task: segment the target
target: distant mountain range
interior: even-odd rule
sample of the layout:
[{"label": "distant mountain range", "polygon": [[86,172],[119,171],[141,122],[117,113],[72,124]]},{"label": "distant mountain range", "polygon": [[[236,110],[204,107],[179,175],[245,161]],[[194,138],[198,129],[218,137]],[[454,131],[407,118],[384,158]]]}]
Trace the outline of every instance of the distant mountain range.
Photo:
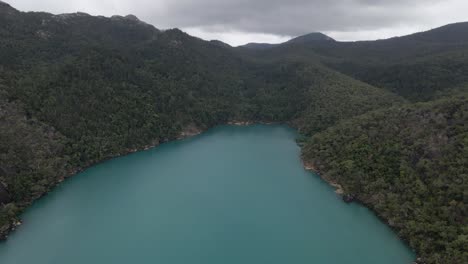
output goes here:
[{"label": "distant mountain range", "polygon": [[56,15],[42,12],[21,12],[0,1],[0,142],[9,142],[0,146],[0,237],[4,238],[14,228],[21,212],[67,177],[100,161],[173,140],[194,130],[205,130],[214,126],[237,121],[286,123],[298,129],[302,136],[300,140],[304,161],[316,167],[324,179],[341,184],[347,198],[352,197],[372,209],[419,254],[418,264],[467,263],[466,194],[468,179],[467,146],[468,140],[468,23],[458,23],[411,35],[375,41],[340,42],[320,33],[312,33],[276,45],[252,43],[236,48],[219,41],[205,41],[187,34],[178,29],[160,30],[132,16],[101,17],[80,13]]},{"label": "distant mountain range", "polygon": [[[391,41],[407,41],[409,40],[425,42],[446,43],[460,43],[460,44],[468,42],[467,27],[468,29],[468,22],[457,23],[451,24],[427,31],[400,37],[394,37],[389,39],[385,39],[373,41],[356,41],[357,43]],[[238,47],[253,49],[263,49],[275,47],[288,44],[315,44],[323,42],[337,42],[334,39],[320,32],[316,32],[296,37],[286,42],[278,44],[260,43],[249,43]],[[343,42],[347,44],[351,42]]]},{"label": "distant mountain range", "polygon": [[294,38],[284,43],[280,44],[257,43],[249,43],[245,45],[239,46],[240,47],[252,49],[265,49],[279,46],[279,45],[299,43],[302,44],[310,43],[323,42],[334,42],[335,40],[328,36],[324,34],[320,33],[312,33]]}]

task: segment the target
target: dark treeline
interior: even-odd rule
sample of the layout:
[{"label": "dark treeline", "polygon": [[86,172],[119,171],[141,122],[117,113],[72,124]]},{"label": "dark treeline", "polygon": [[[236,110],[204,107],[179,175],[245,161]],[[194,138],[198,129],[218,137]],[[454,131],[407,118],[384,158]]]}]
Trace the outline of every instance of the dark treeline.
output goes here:
[{"label": "dark treeline", "polygon": [[[22,13],[0,1],[0,235],[7,234],[21,212],[33,201],[49,191],[66,176],[102,160],[175,139],[187,128],[205,129],[231,121],[286,122],[298,128],[307,139],[304,149],[304,155],[375,211],[406,239],[426,263],[464,263],[467,257],[462,248],[466,245],[466,203],[463,199],[467,174],[462,158],[466,156],[466,97],[450,98],[465,87],[466,79],[465,39],[453,37],[454,32],[468,32],[463,24],[452,25],[457,30],[438,29],[432,32],[384,41],[357,43],[341,43],[316,34],[281,45],[234,48],[220,42],[208,42],[192,37],[177,29],[161,31],[131,16],[106,18],[79,13],[55,16],[47,13]],[[443,96],[449,99],[432,103],[408,105],[408,102],[427,101]]]},{"label": "dark treeline", "polygon": [[468,83],[468,76],[468,22],[449,25],[426,32],[418,33],[407,36],[375,41],[344,42],[328,41],[317,41],[302,43],[284,43],[273,48],[253,49],[246,46],[238,48],[241,53],[265,60],[286,59],[305,61],[319,61],[331,68],[337,70],[354,78],[378,87],[384,88],[399,95],[413,102],[426,101],[439,98],[446,90]]}]

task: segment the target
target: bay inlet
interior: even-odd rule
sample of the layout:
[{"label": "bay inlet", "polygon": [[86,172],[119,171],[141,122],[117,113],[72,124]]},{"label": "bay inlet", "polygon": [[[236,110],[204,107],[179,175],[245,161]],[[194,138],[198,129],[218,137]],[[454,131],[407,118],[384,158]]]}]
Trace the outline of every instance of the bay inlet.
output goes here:
[{"label": "bay inlet", "polygon": [[357,204],[344,204],[331,186],[303,168],[300,158],[300,149],[295,142],[296,132],[289,127],[277,125],[254,125],[244,127],[220,126],[195,137],[162,145],[156,148],[107,161],[90,168],[66,181],[48,195],[36,202],[21,216],[25,224],[11,235],[7,241],[0,244],[0,264],[93,264],[153,263],[174,264],[262,264],[346,263],[351,264],[410,264],[415,258],[414,253],[385,225],[368,209]]}]

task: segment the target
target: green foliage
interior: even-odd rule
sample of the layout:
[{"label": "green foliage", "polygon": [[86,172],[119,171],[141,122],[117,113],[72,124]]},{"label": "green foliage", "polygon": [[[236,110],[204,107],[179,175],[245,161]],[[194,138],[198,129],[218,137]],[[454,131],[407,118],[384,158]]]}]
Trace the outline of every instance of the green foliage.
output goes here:
[{"label": "green foliage", "polygon": [[464,96],[426,104],[403,105],[407,101],[426,101],[466,90],[467,76],[467,25],[459,24],[411,36],[380,41],[348,43],[317,39],[313,41],[294,41],[264,49],[233,48],[220,42],[207,42],[190,36],[177,29],[161,31],[132,17],[95,17],[80,13],[56,16],[45,13],[22,13],[0,2],[0,146],[0,227],[0,233],[32,201],[44,194],[69,174],[108,158],[177,138],[186,127],[204,129],[233,120],[250,121],[287,122],[298,128],[304,136],[300,141],[305,157],[373,209],[392,226],[430,263],[466,263],[467,230],[466,223],[467,158],[467,102]]},{"label": "green foliage", "polygon": [[[8,7],[0,6],[2,25],[0,32],[0,85],[2,114],[1,119],[1,182],[5,185],[11,200],[21,209],[46,192],[68,174],[108,158],[124,154],[132,150],[177,138],[185,127],[197,126],[202,129],[233,120],[275,121],[284,122],[304,116],[320,115],[324,119],[313,122],[315,132],[344,118],[372,109],[398,101],[394,95],[351,79],[322,66],[290,61],[275,63],[246,58],[227,46],[194,38],[176,29],[162,32],[133,18],[115,17],[111,18],[93,17],[85,14],[53,15],[45,13],[22,13]],[[321,104],[320,108],[308,106],[311,101],[327,101],[331,97],[342,94],[334,103],[345,103],[357,111],[349,114],[335,113],[333,104]],[[364,107],[367,94],[378,103]]]},{"label": "green foliage", "polygon": [[303,76],[315,76],[309,85],[307,100],[302,110],[293,123],[296,127],[300,128],[300,132],[307,135],[311,135],[327,128],[342,120],[365,113],[371,110],[387,107],[404,102],[402,98],[371,86],[352,79],[352,78],[321,68],[308,68],[302,72]]},{"label": "green foliage", "polygon": [[463,49],[416,59],[413,58],[393,63],[385,63],[363,64],[357,61],[353,62],[342,62],[331,66],[341,71],[349,74],[360,80],[376,86],[385,88],[410,100],[415,102],[420,101],[426,101],[438,98],[448,89],[453,88],[468,82],[468,49]]},{"label": "green foliage", "polygon": [[247,56],[253,56],[258,59],[267,60],[285,59],[310,63],[322,62],[329,67],[362,81],[378,87],[384,88],[414,102],[433,100],[439,98],[444,91],[468,82],[467,74],[468,70],[468,22],[444,26],[433,30],[407,36],[375,41],[344,42],[320,41],[301,43],[286,43],[265,49],[252,49],[243,47],[238,50]]},{"label": "green foliage", "polygon": [[[64,147],[63,143],[64,139],[55,129],[33,118],[26,117],[27,115],[16,102],[8,102],[4,95],[4,91],[0,89],[0,133],[0,170],[0,184],[5,184],[12,201],[20,206],[25,203],[39,197],[55,185],[60,178],[66,176],[66,171],[67,161],[63,154]],[[0,215],[0,226],[6,223],[9,218],[19,211],[10,209],[15,204],[5,205],[5,207]]]},{"label": "green foliage", "polygon": [[466,198],[468,171],[468,95],[459,96],[429,103],[401,106],[373,112],[346,121],[313,136],[304,149],[304,158],[313,163],[330,178],[342,184],[346,192],[354,194],[359,200],[373,209],[395,229],[401,237],[407,240],[428,263],[467,263],[466,240],[468,233],[466,216],[468,211]]}]

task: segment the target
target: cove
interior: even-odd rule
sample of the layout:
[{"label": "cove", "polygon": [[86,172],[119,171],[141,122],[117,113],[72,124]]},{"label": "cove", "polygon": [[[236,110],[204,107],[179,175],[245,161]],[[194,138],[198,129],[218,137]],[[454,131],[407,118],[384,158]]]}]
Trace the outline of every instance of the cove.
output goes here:
[{"label": "cove", "polygon": [[200,264],[285,264],[326,263],[369,264],[410,264],[415,258],[414,253],[385,225],[373,213],[363,206],[343,203],[330,186],[312,173],[305,171],[300,160],[300,148],[295,144],[296,131],[284,126],[255,125],[246,127],[221,126],[195,137],[162,145],[156,148],[108,161],[90,168],[66,181],[48,195],[38,201],[21,216],[25,223],[5,242],[0,244],[0,264],[121,264],[125,263]]}]

